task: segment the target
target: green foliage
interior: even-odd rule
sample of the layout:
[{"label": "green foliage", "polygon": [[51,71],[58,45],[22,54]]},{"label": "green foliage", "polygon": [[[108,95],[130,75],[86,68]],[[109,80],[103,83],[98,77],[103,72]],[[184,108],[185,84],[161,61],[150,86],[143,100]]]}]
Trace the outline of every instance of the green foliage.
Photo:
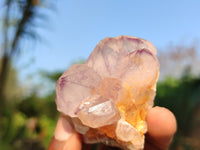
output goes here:
[{"label": "green foliage", "polygon": [[[3,121],[1,122],[3,127],[4,128],[0,130],[5,134],[0,135],[1,139],[0,145],[0,149],[14,149],[29,150],[31,145],[32,144],[36,145],[37,148],[43,150],[47,147],[52,137],[58,116],[59,113],[57,112],[55,103],[54,98],[54,93],[52,93],[45,97],[39,97],[35,94],[30,95],[32,96],[27,97],[14,105],[12,109],[8,111],[4,117]],[[8,123],[9,125],[10,123],[9,128],[8,127]],[[11,107],[6,107],[9,108]]]},{"label": "green foliage", "polygon": [[180,134],[187,135],[190,129],[190,124],[188,123],[190,120],[192,114],[195,107],[200,101],[200,92],[199,94],[200,86],[200,79],[185,78],[179,79],[180,80],[176,79],[169,78],[165,80],[165,81],[158,84],[157,93],[155,104],[161,106],[166,107],[172,111],[175,115],[177,119],[178,127]]},{"label": "green foliage", "polygon": [[63,71],[59,71],[51,72],[41,71],[40,73],[43,78],[45,78],[51,82],[55,83],[61,75],[62,75]]},{"label": "green foliage", "polygon": [[[189,137],[193,129],[194,124],[192,120],[193,118],[194,120],[194,112],[197,110],[200,103],[200,78],[193,78],[189,76],[184,76],[180,79],[168,78],[162,82],[159,82],[157,86],[157,94],[155,102],[155,105],[165,107],[169,109],[173,112],[176,117],[178,126],[178,130],[176,134],[174,146],[178,143],[180,144],[180,140],[179,139],[183,137]],[[190,146],[192,145],[188,145],[186,146]]]}]

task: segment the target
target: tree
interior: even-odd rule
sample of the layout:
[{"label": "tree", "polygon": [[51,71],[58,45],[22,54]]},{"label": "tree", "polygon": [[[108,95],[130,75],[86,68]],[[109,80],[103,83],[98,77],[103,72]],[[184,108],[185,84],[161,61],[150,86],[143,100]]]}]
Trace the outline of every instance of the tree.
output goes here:
[{"label": "tree", "polygon": [[37,38],[38,37],[34,29],[35,29],[35,23],[36,19],[40,18],[41,15],[39,13],[40,9],[42,9],[45,7],[42,7],[44,2],[46,1],[38,0],[4,0],[3,3],[4,15],[2,19],[2,44],[3,44],[2,48],[0,52],[0,104],[1,102],[0,109],[0,117],[3,112],[3,108],[5,103],[5,87],[8,75],[9,72],[11,68],[10,67],[15,57],[18,56],[21,50],[21,46],[22,40],[26,38],[27,36],[32,38],[32,40]]},{"label": "tree", "polygon": [[199,43],[198,41],[194,41],[194,42],[187,46],[188,45],[184,45],[184,43],[179,45],[173,45],[173,44],[166,47],[164,50],[158,51],[158,56],[160,64],[160,71],[161,73],[159,79],[162,80],[169,76],[173,77],[178,78],[182,77],[183,75],[190,74],[194,76],[196,76],[200,75],[200,67],[196,64],[199,64],[200,62],[200,58]]},{"label": "tree", "polygon": [[[13,63],[20,59],[15,59],[20,56],[20,52],[22,51],[22,47],[23,41],[27,39],[34,40],[39,39],[36,31],[37,19],[41,18],[41,16],[43,20],[45,15],[40,13],[46,11],[40,11],[47,8],[45,4],[50,4],[48,1],[48,3],[43,0],[3,0],[0,4],[4,3],[1,9],[4,13],[2,17],[0,26],[2,27],[0,39],[0,44],[2,44],[0,47],[0,120],[2,120],[0,123],[0,131],[1,129],[0,138],[1,144],[9,143],[12,139],[12,135],[9,134],[13,128],[15,120],[13,119],[13,115],[15,115],[15,111],[13,110],[13,106],[10,105],[7,100],[9,98],[8,95],[11,96],[9,90],[15,91],[19,86],[17,82],[17,71],[14,67]],[[9,85],[13,85],[10,88]],[[16,95],[15,98],[16,100]]]}]

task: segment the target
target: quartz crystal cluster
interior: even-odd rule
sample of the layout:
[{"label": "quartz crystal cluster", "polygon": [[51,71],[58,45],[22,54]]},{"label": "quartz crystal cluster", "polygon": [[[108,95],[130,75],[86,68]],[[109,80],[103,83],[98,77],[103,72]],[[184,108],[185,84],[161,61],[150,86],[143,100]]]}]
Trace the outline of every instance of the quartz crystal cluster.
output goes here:
[{"label": "quartz crystal cluster", "polygon": [[159,63],[156,54],[156,50],[152,43],[146,40],[134,37],[126,36],[119,36],[115,38],[106,38],[99,42],[99,43],[89,57],[85,64],[72,65],[68,70],[64,72],[57,82],[56,87],[56,99],[57,109],[67,117],[73,125],[77,132],[83,135],[84,142],[89,143],[95,143],[100,142],[111,146],[115,146],[129,150],[139,150],[144,148],[144,136],[147,131],[146,116],[147,111],[153,106],[156,88],[156,84],[159,74]]}]

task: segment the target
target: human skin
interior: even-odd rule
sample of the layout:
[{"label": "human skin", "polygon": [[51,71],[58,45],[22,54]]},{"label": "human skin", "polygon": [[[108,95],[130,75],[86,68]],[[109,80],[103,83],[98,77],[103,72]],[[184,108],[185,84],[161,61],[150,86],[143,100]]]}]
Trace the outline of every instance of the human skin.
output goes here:
[{"label": "human skin", "polygon": [[[169,147],[175,133],[177,129],[177,126],[175,117],[172,112],[165,108],[156,106],[158,107],[151,108],[148,112],[147,115],[147,119],[148,131],[146,135],[145,146],[144,150],[167,150]],[[76,132],[67,120],[63,115],[60,115],[57,124],[53,137],[48,148],[48,150],[90,150],[92,146],[90,145],[82,144],[82,142],[81,135]],[[100,150],[117,150],[117,148],[114,148],[108,147],[102,144],[100,144],[97,149]]]}]

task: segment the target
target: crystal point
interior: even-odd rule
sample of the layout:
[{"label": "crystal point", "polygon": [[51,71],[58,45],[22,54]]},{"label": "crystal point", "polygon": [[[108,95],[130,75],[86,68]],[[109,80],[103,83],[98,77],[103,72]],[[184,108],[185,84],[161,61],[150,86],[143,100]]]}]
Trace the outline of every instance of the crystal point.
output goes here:
[{"label": "crystal point", "polygon": [[89,57],[85,64],[71,66],[59,79],[56,85],[56,99],[57,109],[66,116],[74,125],[75,130],[83,135],[84,142],[89,143],[93,143],[100,142],[108,145],[130,150],[138,150],[143,149],[144,145],[145,135],[147,131],[146,116],[147,111],[153,106],[156,88],[156,84],[159,74],[159,63],[156,56],[157,51],[151,42],[139,38],[127,36],[120,36],[113,38],[106,38],[99,42],[99,43]]}]

